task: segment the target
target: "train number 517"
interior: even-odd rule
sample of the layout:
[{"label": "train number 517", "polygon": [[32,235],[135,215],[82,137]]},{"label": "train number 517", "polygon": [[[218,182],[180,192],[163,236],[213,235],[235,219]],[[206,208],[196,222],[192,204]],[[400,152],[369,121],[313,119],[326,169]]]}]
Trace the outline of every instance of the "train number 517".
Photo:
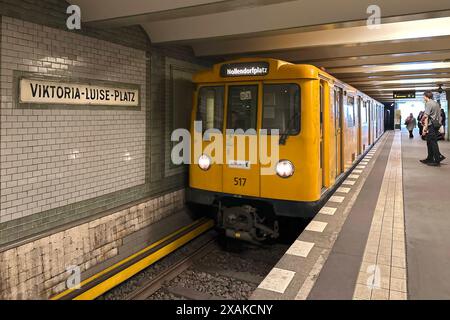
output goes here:
[{"label": "train number 517", "polygon": [[234,177],[234,185],[237,186],[245,186],[246,182],[247,179],[245,178],[238,177]]}]

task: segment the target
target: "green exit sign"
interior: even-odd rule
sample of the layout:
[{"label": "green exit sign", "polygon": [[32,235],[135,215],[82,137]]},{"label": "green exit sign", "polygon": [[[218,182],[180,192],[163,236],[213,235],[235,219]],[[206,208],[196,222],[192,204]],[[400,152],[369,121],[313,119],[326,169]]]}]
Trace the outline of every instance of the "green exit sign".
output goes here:
[{"label": "green exit sign", "polygon": [[393,98],[396,99],[412,99],[416,98],[416,92],[414,91],[394,91],[393,94]]}]

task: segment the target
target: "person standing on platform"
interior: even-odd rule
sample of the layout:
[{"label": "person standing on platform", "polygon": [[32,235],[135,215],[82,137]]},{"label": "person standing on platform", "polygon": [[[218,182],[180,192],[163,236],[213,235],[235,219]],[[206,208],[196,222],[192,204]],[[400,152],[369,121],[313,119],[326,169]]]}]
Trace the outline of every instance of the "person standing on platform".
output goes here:
[{"label": "person standing on platform", "polygon": [[433,93],[430,91],[425,91],[424,96],[425,103],[424,122],[423,135],[425,135],[427,143],[428,155],[426,159],[419,161],[430,166],[439,166],[441,161],[446,158],[440,153],[437,140],[438,142],[439,127],[441,126],[440,115],[441,109],[438,103],[433,100]]},{"label": "person standing on platform", "polygon": [[410,115],[406,118],[405,123],[406,127],[409,132],[409,138],[413,138],[413,131],[416,126],[416,120],[411,112]]},{"label": "person standing on platform", "polygon": [[417,125],[419,130],[419,134],[422,138],[423,129],[423,125],[422,120],[424,113],[424,111],[420,111],[417,118]]}]

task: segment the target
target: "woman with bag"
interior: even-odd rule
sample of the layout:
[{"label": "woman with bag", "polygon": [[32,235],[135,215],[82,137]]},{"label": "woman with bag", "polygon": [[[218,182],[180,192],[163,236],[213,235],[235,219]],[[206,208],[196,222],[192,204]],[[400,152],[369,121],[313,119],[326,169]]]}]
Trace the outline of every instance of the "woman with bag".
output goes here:
[{"label": "woman with bag", "polygon": [[409,132],[409,138],[413,138],[413,131],[416,126],[416,120],[411,112],[410,115],[406,118],[405,123],[406,127]]},{"label": "woman with bag", "polygon": [[439,130],[440,135],[439,136],[439,140],[445,140],[445,134],[446,116],[444,110],[445,109],[441,109],[440,118],[441,116],[441,123],[442,125]]},{"label": "woman with bag", "polygon": [[419,129],[419,134],[422,138],[423,128],[422,120],[424,113],[424,111],[420,111],[417,118],[417,125]]}]

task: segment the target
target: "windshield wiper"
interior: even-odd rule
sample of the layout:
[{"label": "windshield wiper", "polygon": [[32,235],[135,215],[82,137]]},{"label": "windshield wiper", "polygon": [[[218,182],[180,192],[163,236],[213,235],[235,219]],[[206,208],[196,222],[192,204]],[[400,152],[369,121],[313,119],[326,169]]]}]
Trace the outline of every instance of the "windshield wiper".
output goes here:
[{"label": "windshield wiper", "polygon": [[287,139],[291,130],[292,125],[299,116],[299,112],[295,112],[292,116],[288,123],[288,125],[287,127],[280,136],[279,143],[281,145],[285,145]]}]

